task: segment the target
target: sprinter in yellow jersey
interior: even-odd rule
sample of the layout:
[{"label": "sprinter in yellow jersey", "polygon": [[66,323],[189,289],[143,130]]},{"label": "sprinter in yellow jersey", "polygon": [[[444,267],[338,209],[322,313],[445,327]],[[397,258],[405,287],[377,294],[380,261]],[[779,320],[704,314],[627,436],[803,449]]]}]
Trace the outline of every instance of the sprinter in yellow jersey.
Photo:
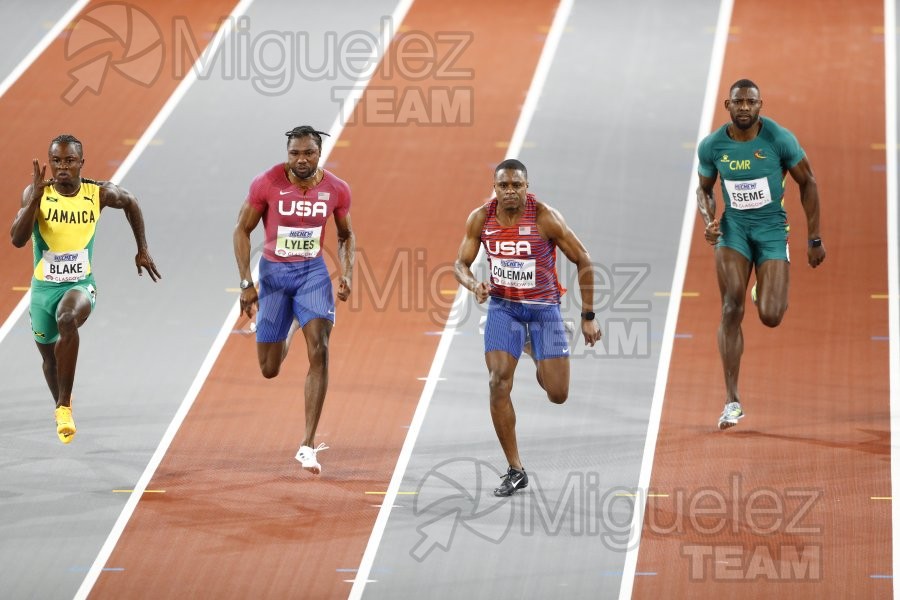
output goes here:
[{"label": "sprinter in yellow jersey", "polygon": [[135,197],[124,189],[110,182],[96,182],[80,176],[84,161],[81,141],[73,136],[63,134],[52,140],[48,151],[51,177],[45,180],[47,164],[41,168],[37,159],[33,159],[33,181],[23,192],[22,205],[11,228],[12,244],[22,248],[31,237],[34,251],[34,267],[31,291],[30,317],[35,340],[43,360],[43,371],[56,406],[55,413],[58,437],[65,444],[70,443],[76,431],[71,410],[71,396],[79,344],[78,328],[88,319],[94,307],[96,291],[91,264],[95,228],[104,207],[123,209],[134,234],[138,249],[135,260],[139,276],[145,269],[155,282],[161,277],[148,251],[142,214]]}]

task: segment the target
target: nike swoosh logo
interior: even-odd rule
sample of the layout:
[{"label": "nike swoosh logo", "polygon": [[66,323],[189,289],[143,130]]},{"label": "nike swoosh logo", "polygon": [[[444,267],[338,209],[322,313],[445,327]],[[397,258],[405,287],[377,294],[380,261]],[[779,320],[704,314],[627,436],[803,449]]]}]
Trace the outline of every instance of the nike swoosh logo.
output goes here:
[{"label": "nike swoosh logo", "polygon": [[519,484],[523,481],[524,481],[524,476],[522,479],[521,477],[518,481],[512,482],[512,486],[514,489],[518,487]]},{"label": "nike swoosh logo", "polygon": [[563,351],[564,354],[568,354],[569,352],[569,348],[565,348]]},{"label": "nike swoosh logo", "polygon": [[330,310],[326,312],[329,314],[330,314],[334,315],[336,311]]},{"label": "nike swoosh logo", "polygon": [[484,230],[485,235],[492,235],[496,233],[498,233],[502,230]]},{"label": "nike swoosh logo", "polygon": [[290,190],[280,190],[279,193],[281,195],[287,195],[293,192],[294,190],[292,189],[288,189]]}]

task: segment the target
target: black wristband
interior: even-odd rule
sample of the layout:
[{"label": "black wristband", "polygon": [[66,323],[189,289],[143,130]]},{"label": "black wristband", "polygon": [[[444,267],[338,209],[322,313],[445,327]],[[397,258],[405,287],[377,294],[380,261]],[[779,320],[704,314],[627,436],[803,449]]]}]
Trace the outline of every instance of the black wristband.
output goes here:
[{"label": "black wristband", "polygon": [[581,314],[583,320],[592,321],[594,320],[596,316],[594,312],[592,311],[586,311],[581,313]]},{"label": "black wristband", "polygon": [[821,238],[814,238],[808,240],[808,247],[811,248],[815,248],[820,247],[822,246],[822,242]]}]

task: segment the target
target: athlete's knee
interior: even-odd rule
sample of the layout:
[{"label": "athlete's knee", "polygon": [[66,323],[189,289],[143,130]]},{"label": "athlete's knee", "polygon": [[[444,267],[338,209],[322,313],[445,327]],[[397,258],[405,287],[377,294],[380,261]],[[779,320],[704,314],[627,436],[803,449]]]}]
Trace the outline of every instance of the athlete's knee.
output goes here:
[{"label": "athlete's knee", "polygon": [[760,305],[759,315],[761,322],[765,325],[771,328],[777,327],[782,321],[787,308],[786,304],[779,306],[773,306],[769,305],[765,306]]},{"label": "athlete's knee", "polygon": [[51,374],[55,374],[57,370],[57,364],[55,358],[44,357],[42,361],[42,369],[45,375]]},{"label": "athlete's knee", "polygon": [[308,345],[308,356],[311,368],[327,369],[329,356],[328,351],[328,343],[327,336]]},{"label": "athlete's knee", "polygon": [[270,356],[268,356],[260,360],[260,371],[264,378],[269,379],[275,378],[280,373],[281,361],[274,359]]},{"label": "athlete's knee", "polygon": [[722,322],[728,324],[738,324],[742,321],[744,314],[744,303],[741,299],[726,295],[723,297],[722,308]]},{"label": "athlete's knee", "polygon": [[548,398],[552,403],[557,404],[561,404],[565,403],[568,397],[568,389],[555,390],[551,389],[552,390],[547,390],[547,394]]},{"label": "athlete's knee", "polygon": [[60,335],[70,335],[75,332],[81,323],[78,315],[76,311],[72,309],[60,309],[56,314],[57,325]]},{"label": "athlete's knee", "polygon": [[492,402],[496,400],[508,398],[512,387],[512,379],[496,372],[492,372],[490,375],[489,385],[491,398]]}]

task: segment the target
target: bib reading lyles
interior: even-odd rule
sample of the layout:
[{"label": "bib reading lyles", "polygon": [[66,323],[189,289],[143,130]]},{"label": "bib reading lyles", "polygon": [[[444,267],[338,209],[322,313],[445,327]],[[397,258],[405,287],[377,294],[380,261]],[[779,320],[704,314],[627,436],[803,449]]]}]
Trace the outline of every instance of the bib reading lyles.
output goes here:
[{"label": "bib reading lyles", "polygon": [[747,210],[760,208],[772,202],[772,197],[769,186],[768,179],[765,177],[751,180],[734,180],[722,179],[728,194],[729,205],[734,209],[739,210]]},{"label": "bib reading lyles", "polygon": [[296,228],[292,227],[278,226],[275,250],[276,255],[282,257],[294,257],[313,258],[317,256],[320,248],[320,242],[322,227],[306,228]]},{"label": "bib reading lyles", "polygon": [[76,282],[85,279],[88,275],[88,251],[85,249],[71,252],[56,253],[51,251],[44,251],[42,256],[41,265],[43,269],[43,280],[50,282]]},{"label": "bib reading lyles", "polygon": [[492,276],[494,284],[513,288],[526,289],[534,288],[536,284],[536,261],[533,259],[495,259],[492,268]]}]

